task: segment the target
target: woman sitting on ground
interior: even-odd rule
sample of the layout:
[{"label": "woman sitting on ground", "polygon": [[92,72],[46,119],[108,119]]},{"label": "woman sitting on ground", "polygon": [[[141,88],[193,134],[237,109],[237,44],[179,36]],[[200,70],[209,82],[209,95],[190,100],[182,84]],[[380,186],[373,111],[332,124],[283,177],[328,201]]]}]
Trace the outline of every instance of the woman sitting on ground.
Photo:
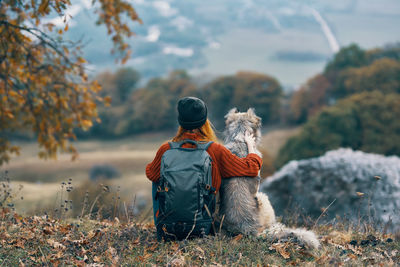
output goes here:
[{"label": "woman sitting on ground", "polygon": [[[217,143],[217,139],[210,122],[207,118],[207,107],[203,101],[194,97],[186,97],[179,100],[177,104],[179,128],[177,134],[171,141],[175,143],[166,142],[159,148],[153,161],[146,166],[146,177],[153,182],[153,200],[154,218],[157,229],[157,234],[159,239],[163,236],[162,231],[166,231],[166,224],[163,229],[160,225],[160,217],[159,201],[164,201],[163,196],[168,193],[168,189],[164,185],[160,186],[159,182],[162,172],[161,167],[164,154],[171,149],[171,145],[178,143],[182,149],[178,153],[185,153],[188,149],[196,147],[196,144],[203,144],[209,142],[206,147],[206,151],[211,159],[211,177],[212,183],[209,187],[214,195],[217,193],[221,185],[221,179],[237,176],[257,177],[262,164],[262,159],[255,153],[255,141],[252,135],[246,134],[245,139],[249,152],[248,156],[244,158],[240,158],[232,153],[222,145]],[[179,182],[185,184],[193,177],[182,177]],[[193,205],[191,203],[181,203],[182,211],[187,206]],[[196,217],[193,225],[186,228],[185,236],[188,228],[193,231]],[[178,227],[178,221],[171,231],[176,232]],[[196,141],[195,143],[189,141]],[[189,199],[191,193],[188,196]],[[190,225],[190,222],[186,222]]]}]

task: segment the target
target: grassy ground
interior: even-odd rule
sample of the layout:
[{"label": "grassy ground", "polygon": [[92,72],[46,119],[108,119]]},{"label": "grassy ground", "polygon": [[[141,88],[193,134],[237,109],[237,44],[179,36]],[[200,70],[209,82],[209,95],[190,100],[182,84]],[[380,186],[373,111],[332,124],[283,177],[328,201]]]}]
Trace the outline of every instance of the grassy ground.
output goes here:
[{"label": "grassy ground", "polygon": [[11,266],[153,266],[305,266],[318,266],[322,265],[345,266],[400,266],[400,240],[398,236],[381,234],[371,230],[362,233],[348,226],[340,225],[323,225],[316,227],[315,231],[319,234],[322,246],[317,250],[309,250],[292,240],[271,240],[266,236],[257,238],[239,235],[234,237],[228,237],[221,234],[204,238],[165,243],[155,240],[154,225],[150,224],[134,222],[106,221],[83,219],[74,221],[50,218],[45,216],[22,217],[17,214],[11,213],[3,209],[0,213],[0,266]]},{"label": "grassy ground", "polygon": [[[81,152],[79,162],[70,163],[68,156],[61,156],[57,162],[46,162],[37,160],[32,143],[24,145],[25,153],[3,168],[10,170],[9,175],[14,181],[0,183],[3,189],[0,193],[0,266],[133,266],[165,265],[170,266],[286,266],[290,265],[311,266],[327,265],[344,266],[400,266],[400,235],[385,234],[370,227],[360,228],[348,223],[337,223],[333,225],[318,225],[313,229],[319,236],[322,246],[319,250],[308,250],[294,240],[272,240],[266,236],[258,238],[244,236],[228,237],[221,234],[204,238],[166,243],[156,241],[151,211],[148,206],[135,214],[134,207],[140,192],[149,198],[150,185],[143,173],[145,164],[152,159],[157,148],[165,140],[162,135],[145,137],[103,143],[88,141],[77,144]],[[88,182],[88,171],[93,164],[103,163],[111,163],[119,168],[123,177],[101,184]],[[271,131],[263,137],[262,146],[273,158],[286,139],[297,133],[298,129]],[[78,216],[71,206],[78,206]],[[35,172],[39,180],[31,180]],[[86,190],[91,192],[88,197],[84,196]],[[20,180],[15,181],[14,175]],[[314,225],[311,221],[309,228]],[[103,220],[104,217],[112,220]]]}]

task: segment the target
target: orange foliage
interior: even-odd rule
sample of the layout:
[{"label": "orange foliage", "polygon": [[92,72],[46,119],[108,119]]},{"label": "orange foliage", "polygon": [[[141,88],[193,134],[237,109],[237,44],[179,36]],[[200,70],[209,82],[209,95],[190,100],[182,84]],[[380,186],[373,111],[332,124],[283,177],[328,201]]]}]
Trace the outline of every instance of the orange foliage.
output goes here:
[{"label": "orange foliage", "polygon": [[[39,26],[45,17],[51,13],[56,13],[66,19],[64,12],[71,5],[70,1],[62,0],[21,1],[3,0],[0,5],[0,165],[9,160],[11,153],[18,153],[18,148],[10,144],[9,138],[11,133],[17,131],[31,131],[36,134],[38,143],[44,149],[39,153],[40,157],[49,158],[55,158],[59,149],[76,154],[75,148],[68,144],[68,140],[75,137],[73,129],[78,128],[88,129],[98,117],[96,107],[104,99],[98,95],[101,88],[96,81],[89,82],[85,67],[86,60],[82,58],[79,43],[71,43],[63,39],[63,35],[68,29],[68,23],[62,29],[55,29],[54,25],[50,23]],[[126,17],[131,21],[140,21],[132,6],[122,0],[97,0],[102,6],[96,10],[99,15],[98,24],[105,24],[114,43],[114,48],[118,51],[122,61],[126,60],[129,55],[129,47],[125,42],[125,38],[133,34],[122,18]],[[52,37],[55,30],[59,33],[56,38]]]}]

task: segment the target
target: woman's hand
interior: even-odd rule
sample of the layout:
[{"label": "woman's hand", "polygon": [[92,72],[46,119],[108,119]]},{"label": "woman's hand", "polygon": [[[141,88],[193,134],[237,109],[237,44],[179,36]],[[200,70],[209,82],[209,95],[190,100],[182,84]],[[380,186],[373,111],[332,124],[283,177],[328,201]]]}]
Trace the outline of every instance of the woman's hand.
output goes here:
[{"label": "woman's hand", "polygon": [[255,153],[256,148],[255,145],[255,138],[252,133],[251,133],[248,131],[246,131],[244,136],[244,140],[247,144],[248,148],[248,152],[251,153]]}]

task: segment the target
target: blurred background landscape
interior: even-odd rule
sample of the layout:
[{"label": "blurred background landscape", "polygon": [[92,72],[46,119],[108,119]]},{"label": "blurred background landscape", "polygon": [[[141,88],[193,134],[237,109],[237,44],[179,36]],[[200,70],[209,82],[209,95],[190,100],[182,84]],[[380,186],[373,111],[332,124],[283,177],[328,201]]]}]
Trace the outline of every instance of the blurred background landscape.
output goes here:
[{"label": "blurred background landscape", "polygon": [[[75,129],[78,140],[74,142],[80,157],[72,162],[69,154],[60,154],[57,160],[42,160],[37,157],[39,149],[35,141],[37,136],[29,131],[7,133],[13,144],[21,146],[21,154],[1,166],[2,175],[10,177],[13,187],[23,186],[15,204],[18,212],[31,214],[58,208],[61,193],[69,194],[74,203],[71,215],[80,215],[86,194],[92,204],[100,194],[104,203],[118,201],[126,203],[135,212],[144,211],[150,204],[150,183],[145,176],[145,167],[153,158],[159,146],[174,135],[177,128],[175,105],[180,97],[192,95],[204,99],[209,108],[209,115],[219,137],[223,138],[224,116],[230,108],[236,107],[243,111],[252,106],[263,121],[263,137],[260,149],[265,157],[261,178],[272,175],[289,161],[321,156],[328,151],[343,147],[389,156],[400,155],[400,45],[400,2],[396,0],[374,1],[370,0],[306,1],[272,0],[176,1],[158,1],[136,0],[131,1],[144,24],[131,23],[136,36],[128,40],[134,52],[124,65],[116,64],[114,56],[108,52],[113,48],[105,28],[97,26],[90,0],[75,0],[67,11],[72,17],[68,19],[69,29],[64,35],[69,39],[84,42],[83,52],[91,80],[97,80],[103,89],[99,95],[112,97],[111,107],[98,107],[101,123],[97,122],[88,130]],[[63,28],[64,22],[56,16],[49,16],[48,21]],[[102,209],[100,200],[93,209]],[[74,186],[72,191],[64,192],[68,186]],[[104,190],[104,185],[109,186],[111,191]]]},{"label": "blurred background landscape", "polygon": [[[152,1],[132,0],[133,5],[143,21],[142,25],[132,25],[137,36],[130,40],[134,53],[125,66],[132,67],[140,72],[142,85],[151,78],[163,76],[176,69],[186,69],[190,75],[199,75],[201,80],[213,78],[220,75],[233,74],[239,70],[255,71],[268,74],[278,79],[284,88],[295,89],[313,75],[321,71],[325,64],[340,47],[355,43],[366,49],[374,48],[399,41],[399,34],[397,26],[400,22],[398,1],[394,0],[373,1],[367,0],[314,1],[310,0],[297,1],[283,0],[262,0],[206,1]],[[71,9],[74,17],[67,35],[71,39],[83,38],[86,42],[85,55],[94,71],[115,70],[114,58],[109,53],[112,43],[107,38],[105,28],[94,25],[95,16],[91,11],[90,0],[73,2]]]}]

